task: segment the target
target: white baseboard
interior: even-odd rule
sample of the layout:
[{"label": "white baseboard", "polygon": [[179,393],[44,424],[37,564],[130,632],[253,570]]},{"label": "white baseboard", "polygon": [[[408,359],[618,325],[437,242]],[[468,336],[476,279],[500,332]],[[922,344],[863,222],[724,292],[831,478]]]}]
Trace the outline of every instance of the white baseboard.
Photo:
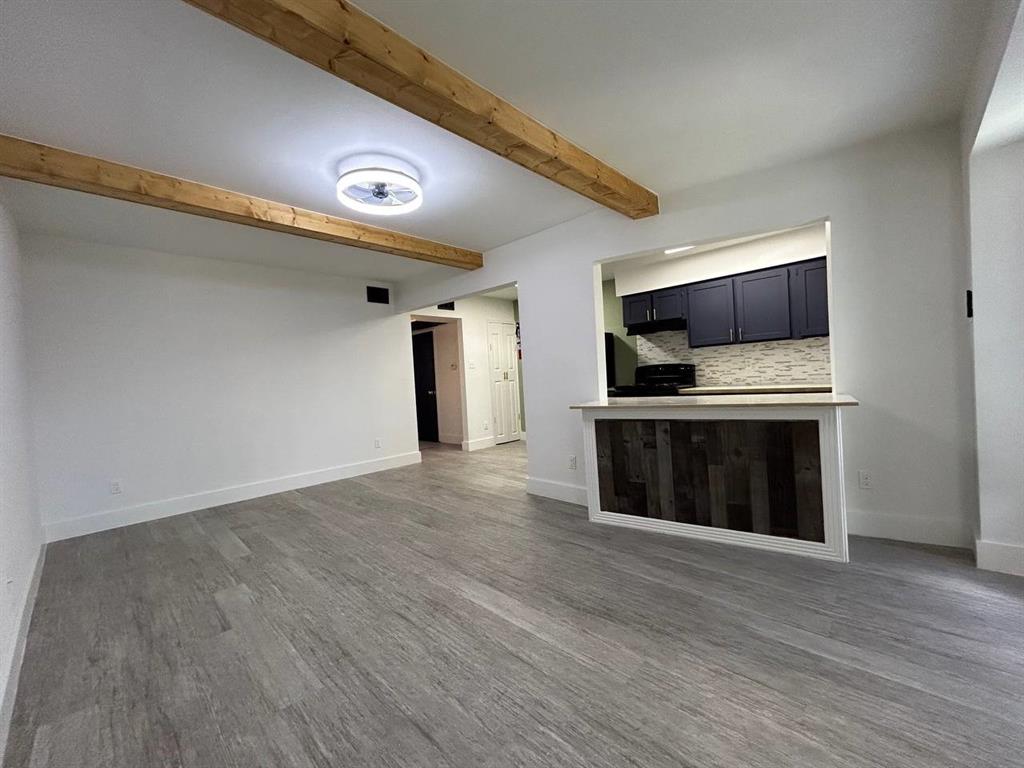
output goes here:
[{"label": "white baseboard", "polygon": [[769,551],[813,557],[840,562],[847,562],[845,542],[826,543],[787,538],[678,522],[602,511],[590,513],[591,522],[655,532],[665,534]]},{"label": "white baseboard", "polygon": [[933,545],[969,548],[972,541],[969,522],[963,519],[906,515],[864,511],[848,508],[848,533],[852,535],[888,539]]},{"label": "white baseboard", "polygon": [[439,433],[438,442],[446,444],[462,445],[462,437],[461,433]]},{"label": "white baseboard", "polygon": [[38,553],[21,611],[10,665],[2,698],[0,702],[0,763],[3,763],[12,718],[22,663],[32,616],[36,600],[45,558],[45,544],[43,544]]},{"label": "white baseboard", "polygon": [[461,442],[462,451],[473,451],[492,447],[496,445],[494,437],[479,438]]},{"label": "white baseboard", "polygon": [[1024,576],[1024,545],[1013,544],[977,539],[975,545],[977,568],[1020,576]]},{"label": "white baseboard", "polygon": [[419,450],[406,453],[277,478],[150,502],[130,507],[104,511],[90,515],[51,522],[44,526],[46,540],[51,542],[231,503],[403,466],[421,462]]},{"label": "white baseboard", "polygon": [[582,506],[587,506],[587,491],[585,486],[532,477],[528,477],[526,487],[528,493]]}]

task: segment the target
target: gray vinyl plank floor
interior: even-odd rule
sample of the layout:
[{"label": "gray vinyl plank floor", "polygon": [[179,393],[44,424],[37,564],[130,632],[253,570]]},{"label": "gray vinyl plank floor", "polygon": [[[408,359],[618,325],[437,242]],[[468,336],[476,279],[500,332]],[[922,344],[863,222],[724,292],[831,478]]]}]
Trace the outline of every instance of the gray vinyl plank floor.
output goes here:
[{"label": "gray vinyl plank floor", "polygon": [[1024,580],[975,570],[966,552],[855,538],[848,566],[589,524],[584,509],[525,494],[525,446],[511,445],[467,454],[442,448],[425,449],[422,464],[50,544],[30,632],[4,768],[285,767],[310,768],[570,766],[584,768],[711,766],[942,768],[1006,768],[1024,765]]}]

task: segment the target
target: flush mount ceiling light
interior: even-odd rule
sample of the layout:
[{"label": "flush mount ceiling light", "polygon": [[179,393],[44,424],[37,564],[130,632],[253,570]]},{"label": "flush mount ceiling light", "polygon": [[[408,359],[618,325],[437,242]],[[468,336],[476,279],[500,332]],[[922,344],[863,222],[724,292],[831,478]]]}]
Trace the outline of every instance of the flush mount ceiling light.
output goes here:
[{"label": "flush mount ceiling light", "polygon": [[694,245],[688,245],[679,247],[667,249],[664,252],[665,255],[669,255],[689,250],[695,247]]},{"label": "flush mount ceiling light", "polygon": [[387,158],[379,156],[360,156],[345,161],[339,169],[340,175],[336,188],[338,200],[349,209],[372,215],[385,216],[403,215],[417,210],[423,203],[423,192],[415,171],[412,167],[396,158]]}]

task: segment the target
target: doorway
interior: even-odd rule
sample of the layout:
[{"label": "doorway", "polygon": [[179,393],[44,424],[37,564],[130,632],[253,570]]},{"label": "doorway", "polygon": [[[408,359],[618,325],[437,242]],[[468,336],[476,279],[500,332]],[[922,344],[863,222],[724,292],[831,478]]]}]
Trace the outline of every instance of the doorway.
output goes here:
[{"label": "doorway", "polygon": [[517,287],[510,285],[410,312],[414,345],[414,393],[417,412],[417,423],[421,441],[464,451],[475,451],[506,444],[506,451],[512,450],[518,440],[525,454],[526,426],[520,344]]},{"label": "doorway", "polygon": [[418,435],[420,442],[439,442],[437,402],[437,393],[433,330],[414,330],[412,340],[414,368],[414,380]]}]

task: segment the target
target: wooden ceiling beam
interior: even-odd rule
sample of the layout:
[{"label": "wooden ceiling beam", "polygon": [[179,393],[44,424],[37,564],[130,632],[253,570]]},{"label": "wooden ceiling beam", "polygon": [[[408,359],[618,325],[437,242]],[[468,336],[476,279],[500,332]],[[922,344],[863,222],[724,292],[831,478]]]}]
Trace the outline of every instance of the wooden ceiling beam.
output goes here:
[{"label": "wooden ceiling beam", "polygon": [[395,255],[468,270],[480,268],[484,263],[481,253],[263,199],[56,148],[0,134],[0,175],[206,217]]},{"label": "wooden ceiling beam", "polygon": [[658,196],[447,65],[344,0],[184,0],[193,5],[383,99],[603,205],[635,219],[658,214]]}]

